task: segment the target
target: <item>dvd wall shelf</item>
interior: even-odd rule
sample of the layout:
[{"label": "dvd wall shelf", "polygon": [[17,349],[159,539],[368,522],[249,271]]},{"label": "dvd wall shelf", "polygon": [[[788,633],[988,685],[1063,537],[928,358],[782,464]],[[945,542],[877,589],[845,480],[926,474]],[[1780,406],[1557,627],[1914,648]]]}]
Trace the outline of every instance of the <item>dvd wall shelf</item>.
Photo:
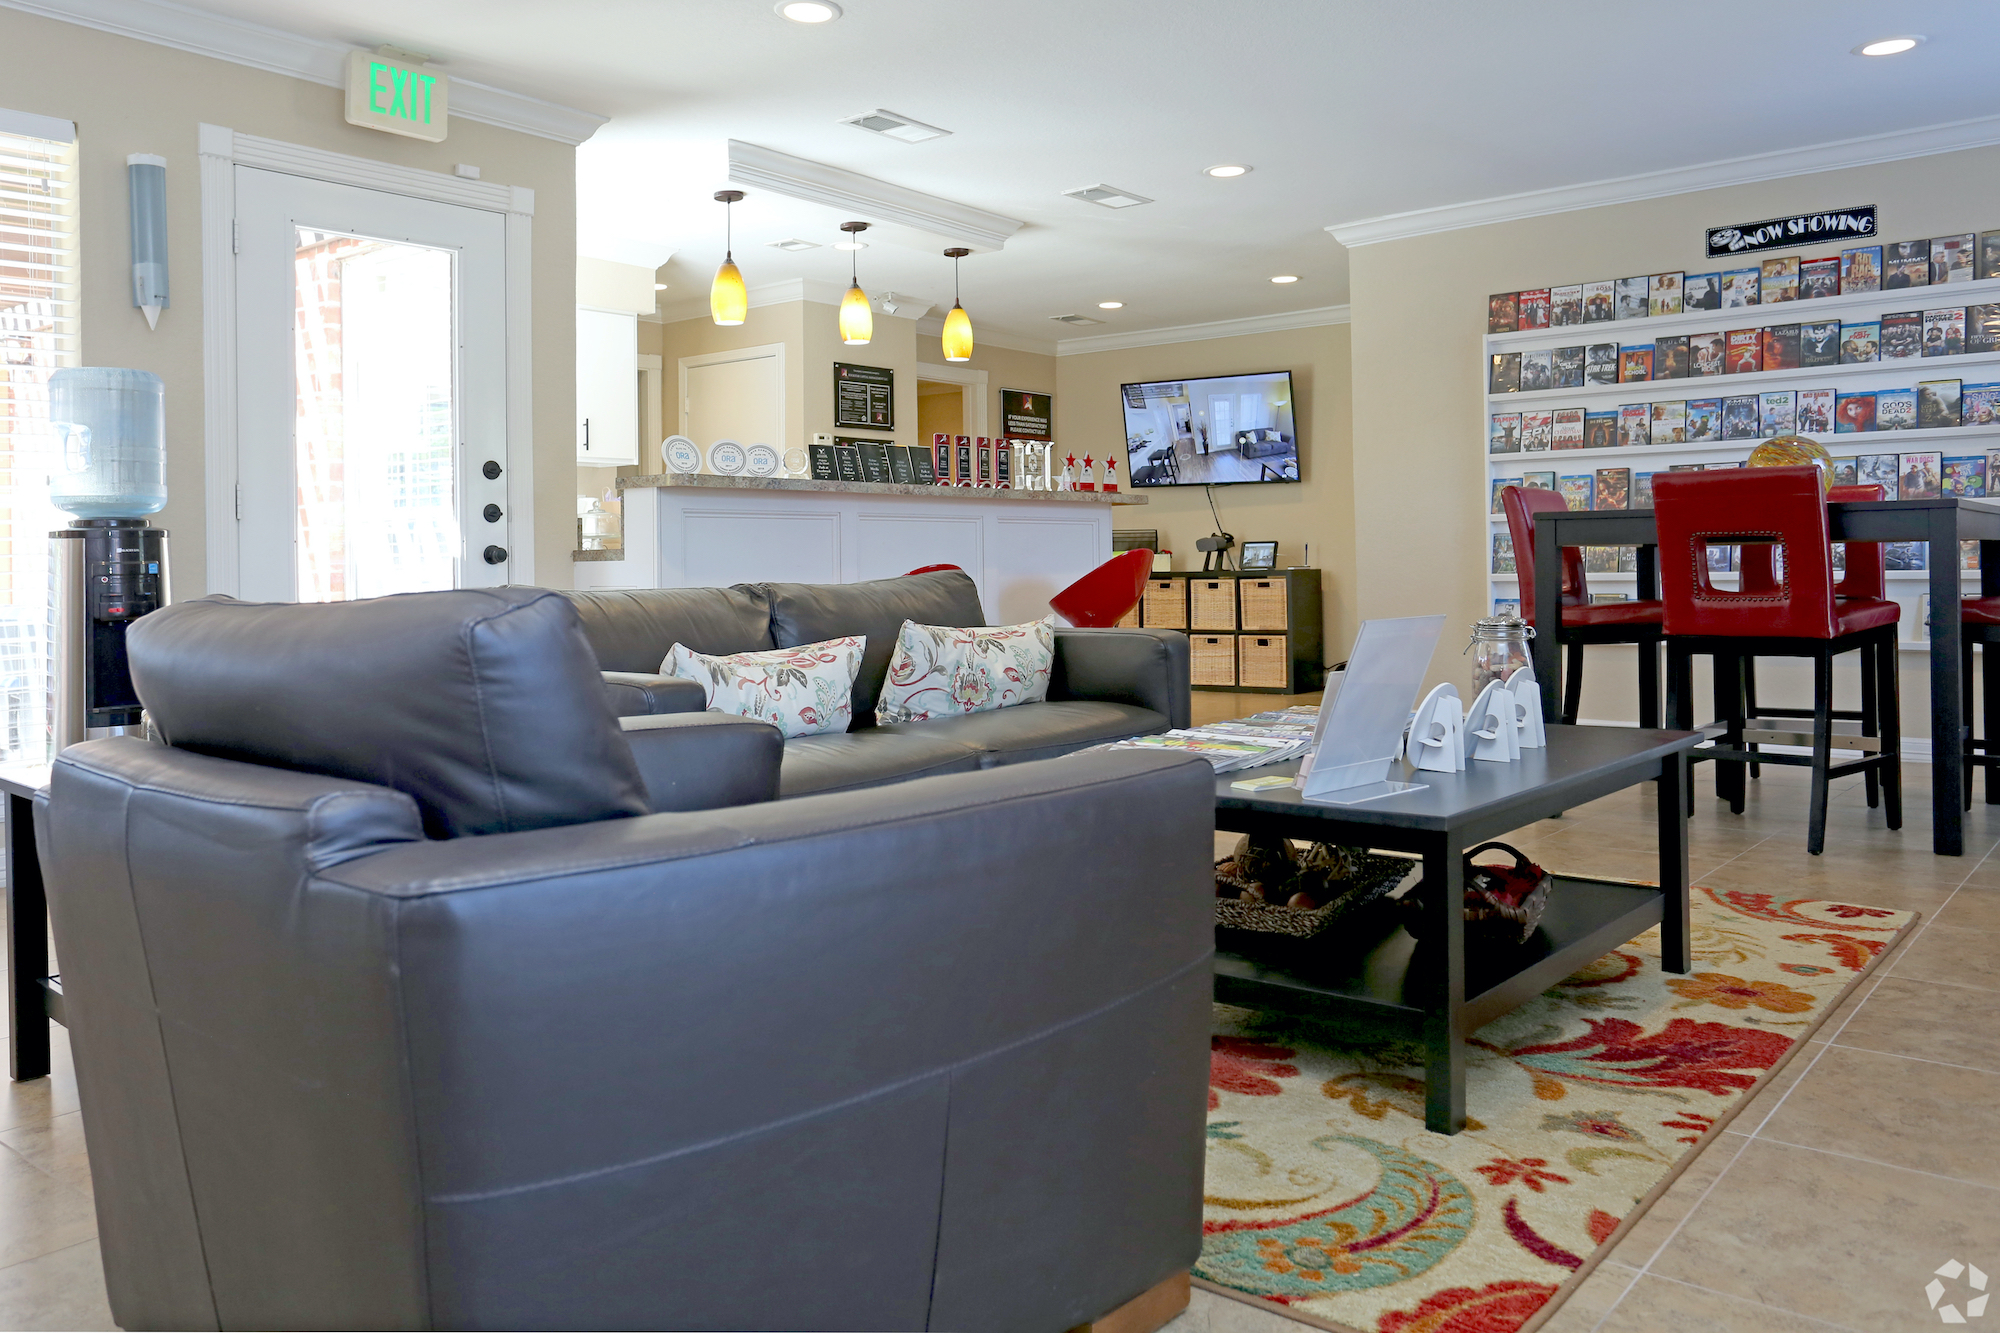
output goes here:
[{"label": "dvd wall shelf", "polygon": [[[1495,564],[1492,538],[1506,539],[1504,515],[1492,512],[1497,485],[1553,472],[1556,489],[1584,490],[1580,478],[1589,477],[1588,508],[1624,508],[1595,494],[1599,470],[1610,470],[1611,499],[1623,479],[1626,500],[1645,508],[1643,474],[1695,466],[1740,466],[1759,439],[1778,432],[1761,428],[1762,394],[1830,389],[1838,397],[1914,389],[1923,382],[1956,380],[1962,386],[2000,384],[2000,335],[1978,339],[1988,350],[1707,375],[1493,392],[1494,356],[1616,343],[1622,352],[1669,338],[1828,323],[1878,323],[1884,315],[2000,304],[2000,278],[1996,278],[1486,334],[1479,371],[1485,412],[1479,446],[1486,461],[1484,503],[1489,513],[1488,569]],[[1601,423],[1604,415],[1642,405],[1651,417],[1657,405],[1752,397],[1760,399],[1758,437],[1682,439],[1612,446],[1554,448],[1552,427],[1545,447],[1493,453],[1495,415],[1581,409]],[[1839,465],[1897,455],[1896,476],[1903,475],[1903,455],[1936,455],[1936,472],[1943,487],[1946,458],[2000,462],[2000,414],[1975,424],[1878,430],[1799,430],[1823,443]],[[1906,650],[1927,650],[1921,618],[1927,575],[1923,570],[1891,569],[1889,592],[1904,607],[1899,635]],[[1627,598],[1635,593],[1636,573],[1590,572],[1593,595]],[[1518,601],[1518,584],[1513,572],[1490,572],[1492,600],[1496,608]],[[1977,570],[1961,570],[1964,591],[1977,592]],[[1970,494],[2000,493],[1998,475]],[[1718,586],[1734,586],[1735,574],[1716,571]],[[1886,465],[1877,460],[1874,475],[1856,480],[1881,479]],[[1669,406],[1663,417],[1673,429],[1674,411]],[[1973,345],[1975,329],[1966,329],[1966,345]]]}]

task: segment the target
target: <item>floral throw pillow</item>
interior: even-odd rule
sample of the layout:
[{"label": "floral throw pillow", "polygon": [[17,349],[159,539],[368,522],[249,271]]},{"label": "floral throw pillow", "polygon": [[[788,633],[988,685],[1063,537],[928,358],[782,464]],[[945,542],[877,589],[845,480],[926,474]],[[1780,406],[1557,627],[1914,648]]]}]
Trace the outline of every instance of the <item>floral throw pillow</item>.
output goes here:
[{"label": "floral throw pillow", "polygon": [[786,737],[847,732],[851,721],[851,694],[866,643],[865,636],[853,636],[789,648],[719,656],[701,654],[676,643],[661,664],[660,674],[687,678],[704,686],[708,710],[761,720],[778,726]]},{"label": "floral throw pillow", "polygon": [[926,626],[907,621],[902,626],[878,703],[877,719],[884,724],[977,713],[1046,699],[1053,656],[1054,616],[1011,626],[973,627]]}]

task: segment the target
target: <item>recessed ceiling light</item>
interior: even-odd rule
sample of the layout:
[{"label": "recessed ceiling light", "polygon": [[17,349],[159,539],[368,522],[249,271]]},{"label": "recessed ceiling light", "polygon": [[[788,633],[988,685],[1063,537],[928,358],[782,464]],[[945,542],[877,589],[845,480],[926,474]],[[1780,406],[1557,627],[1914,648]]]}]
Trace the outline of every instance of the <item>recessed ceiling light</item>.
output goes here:
[{"label": "recessed ceiling light", "polygon": [[801,251],[819,247],[819,243],[813,242],[800,238],[790,238],[767,243],[770,247],[788,251]]},{"label": "recessed ceiling light", "polygon": [[654,285],[655,292],[668,290],[668,284],[656,282]]},{"label": "recessed ceiling light", "polygon": [[1229,178],[1238,177],[1249,173],[1253,168],[1247,165],[1237,164],[1220,164],[1204,169],[1204,174],[1216,178]]},{"label": "recessed ceiling light", "polygon": [[841,122],[906,143],[916,143],[947,136],[953,132],[887,110],[878,108],[869,112],[846,118]]},{"label": "recessed ceiling light", "polygon": [[868,243],[851,238],[840,242],[833,243],[833,248],[839,251],[857,251],[868,247]]},{"label": "recessed ceiling light", "polygon": [[843,12],[841,6],[829,0],[782,0],[774,8],[776,13],[789,20],[803,24],[821,24],[840,18]]},{"label": "recessed ceiling light", "polygon": [[1108,310],[1113,310],[1123,308],[1124,303],[1117,301],[1107,301],[1098,303],[1098,308]]},{"label": "recessed ceiling light", "polygon": [[1300,279],[1295,275],[1278,275],[1271,278],[1270,281],[1275,284],[1288,284],[1297,282]]},{"label": "recessed ceiling light", "polygon": [[1101,183],[1093,186],[1064,191],[1064,196],[1114,209],[1125,208],[1150,203],[1153,199]]},{"label": "recessed ceiling light", "polygon": [[1853,53],[1865,56],[1885,56],[1903,53],[1913,49],[1924,41],[1925,37],[1912,35],[1887,38],[1864,44],[1853,49]]}]

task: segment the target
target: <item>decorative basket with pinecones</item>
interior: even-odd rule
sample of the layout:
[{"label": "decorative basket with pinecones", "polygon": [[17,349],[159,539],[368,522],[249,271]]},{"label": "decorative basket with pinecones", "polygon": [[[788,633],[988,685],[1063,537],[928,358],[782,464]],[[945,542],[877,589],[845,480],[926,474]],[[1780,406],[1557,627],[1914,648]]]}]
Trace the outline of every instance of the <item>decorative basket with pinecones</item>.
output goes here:
[{"label": "decorative basket with pinecones", "polygon": [[1420,862],[1338,845],[1314,843],[1300,854],[1284,839],[1244,835],[1231,856],[1216,864],[1215,922],[1218,928],[1253,931],[1309,939],[1338,924],[1351,922],[1369,908],[1381,906]]}]

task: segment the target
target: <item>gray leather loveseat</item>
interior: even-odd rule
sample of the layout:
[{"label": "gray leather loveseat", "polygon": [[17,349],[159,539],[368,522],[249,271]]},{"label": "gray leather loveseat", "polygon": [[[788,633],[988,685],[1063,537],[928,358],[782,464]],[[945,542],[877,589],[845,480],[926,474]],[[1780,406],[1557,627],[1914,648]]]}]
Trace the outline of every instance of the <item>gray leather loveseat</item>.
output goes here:
[{"label": "gray leather loveseat", "polygon": [[135,679],[162,745],[124,737],[70,747],[37,809],[113,1315],[124,1329],[423,1328],[936,1329],[1055,1333],[1110,1311],[1192,1264],[1199,1247],[1210,971],[1210,770],[1198,760],[1100,753],[909,782],[890,789],[775,801],[776,730],[708,715],[652,718],[621,734],[569,600],[511,589],[422,594],[316,607],[195,600],[146,616],[129,638]]},{"label": "gray leather loveseat", "polygon": [[852,694],[852,723],[848,733],[796,738],[786,743],[780,789],[785,796],[845,790],[1054,756],[1111,740],[1189,725],[1189,662],[1186,636],[1175,631],[1058,629],[1049,701],[965,716],[877,726],[874,711],[903,622],[964,627],[987,624],[973,580],[960,570],[943,571],[847,584],[749,584],[712,588],[570,592],[620,715],[699,712],[706,698],[699,683],[658,674],[658,667],[675,641],[712,656],[789,647],[850,635],[867,635],[867,648]]}]

